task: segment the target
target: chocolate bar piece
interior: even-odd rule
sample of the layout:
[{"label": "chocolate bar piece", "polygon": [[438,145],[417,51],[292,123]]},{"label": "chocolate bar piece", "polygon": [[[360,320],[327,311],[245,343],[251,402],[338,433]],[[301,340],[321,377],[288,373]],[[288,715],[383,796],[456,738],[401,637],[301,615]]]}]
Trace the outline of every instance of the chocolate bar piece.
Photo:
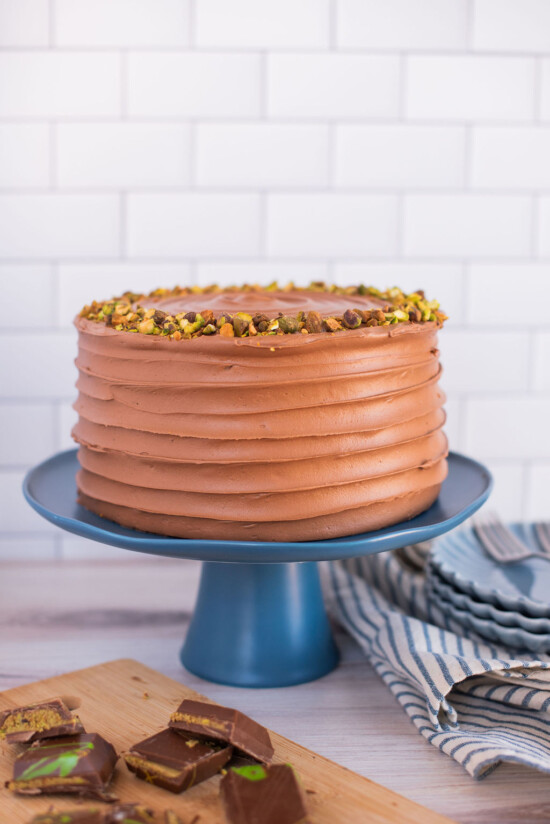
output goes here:
[{"label": "chocolate bar piece", "polygon": [[0,712],[0,740],[5,740],[10,743],[20,742],[24,743],[47,738],[65,735],[72,735],[86,732],[78,716],[74,716],[62,700],[57,698],[45,702],[21,707]]},{"label": "chocolate bar piece", "polygon": [[236,710],[212,704],[190,700],[184,700],[180,705],[177,711],[172,714],[169,725],[173,729],[194,734],[203,738],[218,740],[230,743],[238,750],[261,762],[270,763],[273,756],[273,749],[268,732],[265,728],[242,713]]},{"label": "chocolate bar piece", "polygon": [[104,824],[155,824],[156,819],[152,810],[140,804],[122,804],[113,807],[105,813]]},{"label": "chocolate bar piece", "polygon": [[113,800],[114,796],[107,794],[107,788],[112,778],[117,758],[114,748],[98,734],[94,733],[48,739],[43,742],[37,742],[17,757],[14,763],[13,779],[5,783],[9,789],[19,794],[32,795],[63,793],[79,794],[109,801]]},{"label": "chocolate bar piece", "polygon": [[258,765],[230,769],[220,782],[221,801],[229,824],[308,824],[307,811],[303,795],[293,769],[290,765],[279,765],[267,766]]},{"label": "chocolate bar piece", "polygon": [[84,809],[71,811],[51,812],[40,814],[33,818],[29,824],[104,824],[104,816],[102,812],[99,808]]},{"label": "chocolate bar piece", "polygon": [[124,753],[123,757],[129,769],[142,779],[175,793],[180,793],[193,785],[201,782],[216,774],[228,761],[232,753],[232,747],[218,742],[200,740],[190,734],[183,733],[179,734],[168,728],[131,747],[129,753]]},{"label": "chocolate bar piece", "polygon": [[[101,810],[95,807],[70,811],[55,812],[52,808],[50,812],[40,814],[34,817],[28,824],[155,824],[156,820],[154,813],[149,809],[139,804],[124,804],[114,806],[107,810]],[[164,824],[184,824],[178,815],[170,810],[164,812]]]}]

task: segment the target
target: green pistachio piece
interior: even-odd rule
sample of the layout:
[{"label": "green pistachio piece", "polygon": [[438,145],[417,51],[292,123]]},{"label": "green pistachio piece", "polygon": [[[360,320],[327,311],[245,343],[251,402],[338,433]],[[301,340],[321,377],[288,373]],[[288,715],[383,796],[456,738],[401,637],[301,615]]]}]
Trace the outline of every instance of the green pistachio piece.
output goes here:
[{"label": "green pistachio piece", "polygon": [[299,321],[295,318],[291,316],[284,316],[278,319],[279,329],[286,333],[296,333],[299,329]]},{"label": "green pistachio piece", "polygon": [[326,328],[329,332],[335,332],[342,328],[341,324],[334,318],[324,318],[324,324]]},{"label": "green pistachio piece", "polygon": [[343,325],[349,329],[353,329],[357,328],[361,325],[362,319],[360,315],[353,310],[349,309],[344,312],[343,317]]},{"label": "green pistachio piece", "polygon": [[241,337],[248,331],[249,321],[241,317],[238,314],[233,317],[233,326],[236,337]]},{"label": "green pistachio piece", "polygon": [[319,312],[313,311],[309,311],[307,315],[305,323],[305,327],[308,333],[317,333],[322,331],[323,325],[323,321],[322,317]]},{"label": "green pistachio piece", "polygon": [[393,313],[394,317],[395,318],[399,321],[408,321],[409,317],[408,313],[404,311],[399,309],[395,309]]},{"label": "green pistachio piece", "polygon": [[230,337],[234,337],[235,335],[234,329],[232,324],[226,322],[221,326],[220,331],[220,336]]},{"label": "green pistachio piece", "polygon": [[250,314],[243,312],[237,312],[234,317],[234,318],[238,318],[247,322],[248,323],[252,322],[252,317]]},{"label": "green pistachio piece", "polygon": [[194,323],[188,322],[186,327],[184,329],[185,336],[189,336],[198,331],[204,324],[202,318],[198,319],[200,317],[198,316]]}]

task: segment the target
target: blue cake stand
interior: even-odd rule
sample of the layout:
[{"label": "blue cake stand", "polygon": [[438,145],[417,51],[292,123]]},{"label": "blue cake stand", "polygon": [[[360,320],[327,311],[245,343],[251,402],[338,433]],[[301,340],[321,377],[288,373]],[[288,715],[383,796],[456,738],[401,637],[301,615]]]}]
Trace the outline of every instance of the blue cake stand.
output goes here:
[{"label": "blue cake stand", "polygon": [[323,603],[317,561],[350,558],[393,549],[434,538],[454,528],[475,512],[486,500],[492,488],[491,475],[484,466],[462,455],[451,453],[449,457],[449,474],[434,505],[416,518],[378,531],[329,540],[291,543],[177,539],[128,529],[89,512],[78,504],[75,477],[78,467],[76,448],[56,455],[29,471],[22,487],[28,503],[43,517],[66,531],[106,544],[149,554],[203,561],[202,576],[193,618],[181,654],[181,661],[187,669],[207,680],[243,687],[274,687],[298,684],[321,677],[336,667],[338,656]]}]

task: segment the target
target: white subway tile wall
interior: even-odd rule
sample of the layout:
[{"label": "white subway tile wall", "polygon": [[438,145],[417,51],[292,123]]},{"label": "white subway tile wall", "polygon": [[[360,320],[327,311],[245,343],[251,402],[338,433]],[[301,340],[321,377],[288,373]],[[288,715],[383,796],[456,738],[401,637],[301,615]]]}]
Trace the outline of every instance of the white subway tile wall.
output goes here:
[{"label": "white subway tile wall", "polygon": [[0,45],[12,47],[27,46],[47,46],[49,42],[49,0],[4,0],[0,0]]},{"label": "white subway tile wall", "polygon": [[[188,187],[191,177],[190,151],[191,130],[189,125],[120,122],[95,124],[85,123],[60,124],[58,128],[55,160],[57,185],[63,189],[101,189],[156,188],[160,187],[175,188]],[[93,152],[88,151],[91,144],[94,148]]]},{"label": "white subway tile wall", "polygon": [[0,281],[8,307],[0,334],[1,559],[98,557],[94,545],[64,537],[27,507],[19,489],[25,470],[51,452],[71,446],[76,344],[70,321],[84,302],[128,289],[148,289],[159,285],[319,280],[426,288],[452,316],[440,338],[451,447],[486,461],[497,479],[493,502],[509,518],[550,517],[550,317],[545,306],[550,284],[550,3],[544,0],[225,0],[0,0]]},{"label": "white subway tile wall", "polygon": [[[54,0],[55,10],[52,21],[53,45],[61,47],[121,47],[130,48],[137,47],[154,48],[189,46],[191,37],[190,26],[190,0],[92,0]],[[13,0],[15,6],[18,0]]]}]

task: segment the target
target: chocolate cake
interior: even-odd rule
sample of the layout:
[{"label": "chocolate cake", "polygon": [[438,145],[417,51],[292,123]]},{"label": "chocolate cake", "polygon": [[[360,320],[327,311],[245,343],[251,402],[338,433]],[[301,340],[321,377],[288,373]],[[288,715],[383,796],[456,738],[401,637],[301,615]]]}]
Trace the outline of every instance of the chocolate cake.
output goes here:
[{"label": "chocolate cake", "polygon": [[436,301],[428,301],[421,291],[408,295],[396,288],[383,292],[367,287],[337,288],[314,283],[308,289],[270,287],[159,289],[147,296],[131,294],[85,307],[75,321],[79,334],[77,411],[80,417],[72,433],[79,448],[78,496],[82,506],[118,523],[154,533],[185,538],[272,541],[321,540],[373,530],[414,517],[434,503],[446,474],[447,441],[442,429],[445,420],[436,335],[445,318]]}]

